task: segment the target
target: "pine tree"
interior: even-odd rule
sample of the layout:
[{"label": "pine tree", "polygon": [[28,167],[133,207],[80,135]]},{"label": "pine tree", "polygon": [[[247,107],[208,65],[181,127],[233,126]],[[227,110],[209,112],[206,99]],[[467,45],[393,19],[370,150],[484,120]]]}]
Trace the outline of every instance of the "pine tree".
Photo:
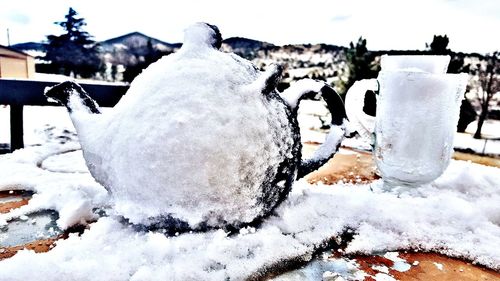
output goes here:
[{"label": "pine tree", "polygon": [[350,47],[346,51],[346,57],[348,69],[348,75],[347,80],[338,85],[341,94],[345,94],[350,87],[358,80],[376,78],[378,72],[380,68],[378,64],[375,60],[375,55],[367,49],[367,40],[360,37],[357,43],[350,42]]},{"label": "pine tree", "polygon": [[449,39],[446,34],[445,36],[439,35],[434,35],[433,40],[433,41],[429,44],[427,46],[432,54],[439,55],[444,55],[449,54],[450,50],[448,49],[447,48],[449,43]]},{"label": "pine tree", "polygon": [[60,22],[54,23],[62,27],[65,33],[58,35],[47,35],[48,42],[45,46],[46,52],[45,60],[50,61],[51,65],[50,71],[61,74],[77,76],[88,78],[103,70],[103,64],[99,54],[99,45],[93,40],[91,35],[82,29],[86,24],[84,18],[77,18],[78,13],[73,8],[69,8],[68,14],[65,16],[65,20]]}]

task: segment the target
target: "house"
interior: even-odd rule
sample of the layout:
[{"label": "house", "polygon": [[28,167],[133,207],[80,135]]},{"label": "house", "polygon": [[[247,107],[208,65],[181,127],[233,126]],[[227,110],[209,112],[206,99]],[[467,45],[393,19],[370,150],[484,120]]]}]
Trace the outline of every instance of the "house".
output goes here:
[{"label": "house", "polygon": [[35,63],[33,57],[24,53],[5,46],[0,45],[0,78],[32,78],[35,73]]}]

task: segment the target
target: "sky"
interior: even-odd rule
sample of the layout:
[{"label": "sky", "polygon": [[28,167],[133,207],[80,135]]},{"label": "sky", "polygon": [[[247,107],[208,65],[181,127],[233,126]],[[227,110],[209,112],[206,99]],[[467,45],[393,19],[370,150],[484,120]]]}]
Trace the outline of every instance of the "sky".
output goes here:
[{"label": "sky", "polygon": [[416,1],[402,0],[313,0],[304,1],[284,0],[252,0],[248,1],[226,0],[217,1],[191,0],[165,1],[144,0],[136,1],[94,0],[15,0],[0,0],[0,45],[7,45],[7,28],[9,32],[11,44],[33,41],[38,42],[44,40],[46,35],[62,33],[62,29],[53,22],[62,21],[70,6],[74,8],[87,22],[86,30],[98,41],[109,39],[131,32],[138,31],[169,43],[182,42],[184,28],[192,23],[202,21],[217,25],[221,31],[224,38],[239,36],[268,42],[279,45],[302,43],[324,43],[346,46],[352,41],[356,42],[361,35],[366,39],[368,48],[372,50],[407,49],[426,49],[426,43],[430,43],[434,35],[447,35],[450,39],[449,49],[458,52],[467,52],[490,53],[500,49],[500,0],[420,0]]}]

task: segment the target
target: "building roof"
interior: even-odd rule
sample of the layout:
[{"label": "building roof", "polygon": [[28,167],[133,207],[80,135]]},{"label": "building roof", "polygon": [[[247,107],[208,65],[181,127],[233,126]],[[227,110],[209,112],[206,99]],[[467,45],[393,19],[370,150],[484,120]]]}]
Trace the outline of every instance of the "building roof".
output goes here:
[{"label": "building roof", "polygon": [[14,58],[25,59],[28,57],[33,57],[25,53],[12,48],[6,46],[0,45],[0,57],[5,57]]}]

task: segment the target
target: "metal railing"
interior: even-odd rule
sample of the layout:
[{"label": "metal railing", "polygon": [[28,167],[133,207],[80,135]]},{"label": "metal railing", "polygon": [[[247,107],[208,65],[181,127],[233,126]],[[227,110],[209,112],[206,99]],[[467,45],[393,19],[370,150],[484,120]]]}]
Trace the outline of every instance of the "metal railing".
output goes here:
[{"label": "metal railing", "polygon": [[[23,128],[23,106],[57,106],[58,104],[48,102],[43,93],[46,88],[57,84],[60,82],[14,79],[0,79],[0,105],[9,105],[10,109],[10,152],[24,147]],[[96,83],[82,83],[78,82],[100,106],[107,107],[112,107],[117,104],[120,99],[128,89],[128,85],[121,84],[105,83],[100,84]],[[5,120],[0,120],[0,122],[5,122]]]}]

